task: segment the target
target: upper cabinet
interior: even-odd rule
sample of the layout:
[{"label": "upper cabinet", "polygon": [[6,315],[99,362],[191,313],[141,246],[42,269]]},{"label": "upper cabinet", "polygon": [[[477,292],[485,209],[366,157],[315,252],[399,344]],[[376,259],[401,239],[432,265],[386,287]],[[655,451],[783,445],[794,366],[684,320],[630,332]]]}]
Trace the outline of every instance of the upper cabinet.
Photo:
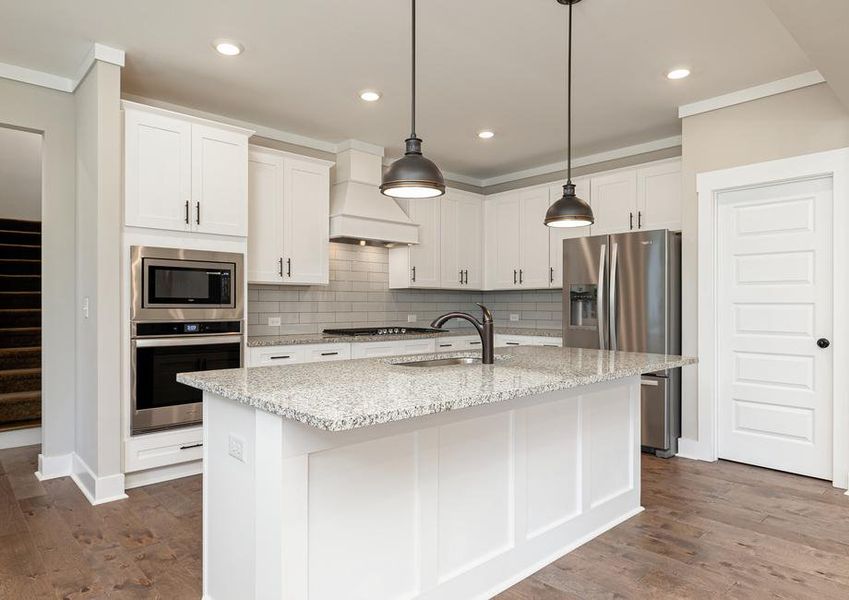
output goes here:
[{"label": "upper cabinet", "polygon": [[400,201],[410,218],[419,227],[417,244],[389,249],[389,287],[393,289],[406,288],[481,289],[483,281],[482,250],[482,199],[480,195],[449,188],[443,197]]},{"label": "upper cabinet", "polygon": [[249,163],[249,189],[248,281],[254,283],[297,284],[327,284],[329,279],[329,172],[332,163],[258,147],[251,147]]},{"label": "upper cabinet", "polygon": [[441,287],[451,289],[481,289],[483,281],[482,256],[482,230],[483,212],[482,201],[479,195],[469,193],[449,188],[441,199],[440,236]]},{"label": "upper cabinet", "polygon": [[248,142],[251,131],[203,120],[129,102],[124,102],[124,142],[125,224],[129,226],[236,236],[247,236]]},{"label": "upper cabinet", "polygon": [[626,169],[591,178],[592,206],[596,221],[592,227],[592,235],[619,233],[635,230],[660,229],[680,230],[682,223],[682,178],[680,160],[671,160],[636,168]]},{"label": "upper cabinet", "polygon": [[[568,227],[564,228],[552,227],[548,228],[549,232],[549,246],[550,250],[549,265],[549,287],[556,288],[562,288],[563,240],[587,236],[591,235],[591,226],[585,227]],[[589,178],[572,180],[576,187],[576,195],[583,200],[592,204],[591,188]],[[563,184],[549,187],[549,198],[551,205],[563,196]]]}]

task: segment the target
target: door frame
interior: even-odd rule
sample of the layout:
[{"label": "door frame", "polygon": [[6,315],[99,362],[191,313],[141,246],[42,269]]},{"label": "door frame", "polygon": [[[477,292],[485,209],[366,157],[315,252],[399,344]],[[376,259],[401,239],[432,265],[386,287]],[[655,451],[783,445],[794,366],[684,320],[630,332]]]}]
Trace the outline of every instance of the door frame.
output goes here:
[{"label": "door frame", "polygon": [[718,459],[718,363],[719,337],[717,313],[718,285],[720,272],[718,262],[717,225],[720,193],[762,185],[825,177],[831,177],[833,182],[833,330],[832,334],[833,378],[833,442],[832,479],[834,487],[849,488],[849,374],[838,366],[849,361],[849,263],[849,238],[839,234],[849,229],[849,148],[835,150],[697,174],[698,208],[698,351],[699,361],[698,384],[698,440],[688,453],[701,460],[714,461]]}]

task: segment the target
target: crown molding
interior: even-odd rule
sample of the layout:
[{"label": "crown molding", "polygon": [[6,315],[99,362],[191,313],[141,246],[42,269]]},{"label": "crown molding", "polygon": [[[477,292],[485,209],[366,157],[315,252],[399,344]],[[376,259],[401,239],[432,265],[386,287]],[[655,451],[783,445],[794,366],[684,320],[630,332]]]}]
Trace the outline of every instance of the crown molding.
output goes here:
[{"label": "crown molding", "polygon": [[808,72],[764,84],[740,90],[727,94],[714,97],[688,104],[679,107],[679,118],[684,118],[740,104],[819,84],[826,81],[819,71]]},{"label": "crown molding", "polygon": [[125,51],[98,43],[93,43],[78,69],[75,77],[66,77],[32,69],[4,63],[0,63],[0,78],[3,78],[69,93],[73,93],[97,60],[123,67],[125,63]]},{"label": "crown molding", "polygon": [[349,150],[355,150],[378,156],[383,158],[385,152],[384,147],[354,139],[349,139],[336,144],[336,153],[340,153]]}]

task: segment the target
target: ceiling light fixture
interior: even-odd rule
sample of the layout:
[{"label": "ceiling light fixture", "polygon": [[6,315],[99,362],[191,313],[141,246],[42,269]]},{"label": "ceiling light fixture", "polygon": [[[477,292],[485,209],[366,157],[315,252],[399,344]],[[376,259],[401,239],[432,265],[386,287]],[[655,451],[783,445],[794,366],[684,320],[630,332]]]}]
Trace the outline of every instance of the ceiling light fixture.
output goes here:
[{"label": "ceiling light fixture", "polygon": [[567,75],[567,182],[563,187],[564,191],[563,196],[549,207],[544,220],[545,225],[552,227],[579,227],[594,224],[594,217],[592,209],[588,203],[576,196],[575,187],[571,179],[571,154],[572,150],[571,137],[572,68],[572,6],[581,0],[556,0],[560,4],[568,4],[569,8]]},{"label": "ceiling light fixture", "polygon": [[493,138],[495,135],[494,131],[489,130],[483,130],[478,133],[478,137],[482,139],[489,139]]},{"label": "ceiling light fixture", "polygon": [[412,14],[412,74],[411,129],[410,136],[405,140],[406,148],[405,155],[393,163],[386,171],[383,176],[380,192],[388,196],[396,198],[430,198],[440,196],[445,193],[445,185],[443,176],[436,164],[423,156],[421,149],[422,140],[417,136],[415,130],[416,108],[416,0],[411,0]]},{"label": "ceiling light fixture", "polygon": [[379,92],[372,90],[365,90],[360,93],[360,97],[363,101],[370,102],[376,102],[381,98],[381,94]]},{"label": "ceiling light fixture", "polygon": [[690,70],[683,68],[679,69],[675,69],[671,71],[667,74],[667,78],[671,80],[677,80],[687,78],[690,74]]},{"label": "ceiling light fixture", "polygon": [[236,56],[242,53],[244,49],[242,45],[236,42],[224,40],[214,42],[214,47],[217,51],[219,53],[226,56]]}]

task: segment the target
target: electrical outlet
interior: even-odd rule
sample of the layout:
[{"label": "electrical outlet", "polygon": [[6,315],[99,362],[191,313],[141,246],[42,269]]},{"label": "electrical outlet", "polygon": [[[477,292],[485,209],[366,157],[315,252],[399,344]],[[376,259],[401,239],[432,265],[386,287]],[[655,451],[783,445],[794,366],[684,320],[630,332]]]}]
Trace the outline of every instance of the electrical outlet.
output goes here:
[{"label": "electrical outlet", "polygon": [[245,462],[244,447],[244,440],[230,433],[228,441],[228,452],[230,456],[244,463]]},{"label": "electrical outlet", "polygon": [[412,323],[417,321],[417,315],[413,314],[408,314],[407,317],[407,321],[408,323]]},{"label": "electrical outlet", "polygon": [[281,324],[281,317],[268,317],[268,326],[280,326]]},{"label": "electrical outlet", "polygon": [[520,316],[519,314],[511,313],[509,317],[511,322],[517,322],[520,320]]}]

